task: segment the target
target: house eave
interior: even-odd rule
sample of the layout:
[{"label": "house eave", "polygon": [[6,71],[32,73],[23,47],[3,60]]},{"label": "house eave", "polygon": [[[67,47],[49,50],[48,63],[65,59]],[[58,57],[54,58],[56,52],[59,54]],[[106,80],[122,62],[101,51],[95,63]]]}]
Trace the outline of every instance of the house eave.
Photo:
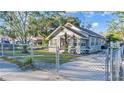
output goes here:
[{"label": "house eave", "polygon": [[64,27],[62,26],[60,26],[54,30],[46,39],[49,39],[47,40],[51,39],[56,32],[60,30],[58,29],[64,29]]}]

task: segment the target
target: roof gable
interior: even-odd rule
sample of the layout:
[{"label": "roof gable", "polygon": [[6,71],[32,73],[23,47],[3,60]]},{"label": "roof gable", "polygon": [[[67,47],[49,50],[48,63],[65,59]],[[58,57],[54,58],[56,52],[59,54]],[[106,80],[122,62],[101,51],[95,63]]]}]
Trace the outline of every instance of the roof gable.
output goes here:
[{"label": "roof gable", "polygon": [[90,30],[78,27],[75,26],[69,23],[67,23],[63,26],[60,26],[53,31],[47,38],[48,39],[50,39],[54,37],[60,32],[64,29],[68,29],[68,30],[73,32],[74,33],[82,37],[84,37],[89,38],[87,37],[91,36],[102,38],[105,38],[103,36]]},{"label": "roof gable", "polygon": [[54,30],[47,38],[48,39],[50,39],[54,37],[55,36],[65,28],[62,26],[60,26]]},{"label": "roof gable", "polygon": [[65,29],[66,29],[82,37],[87,38],[89,36],[87,34],[83,33],[81,33],[81,32],[74,29],[72,29],[66,26],[60,26],[52,32],[47,38],[48,39],[50,39],[54,37],[59,33]]}]

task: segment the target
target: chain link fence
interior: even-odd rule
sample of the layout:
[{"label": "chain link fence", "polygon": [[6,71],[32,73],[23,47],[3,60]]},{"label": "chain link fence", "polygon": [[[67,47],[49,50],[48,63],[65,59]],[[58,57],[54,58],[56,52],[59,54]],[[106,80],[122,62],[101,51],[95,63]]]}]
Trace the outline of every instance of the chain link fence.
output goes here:
[{"label": "chain link fence", "polygon": [[[84,52],[80,53],[79,52],[79,48],[71,48],[65,49],[57,47],[36,47],[35,45],[31,44],[1,44],[0,47],[0,56],[2,57],[6,57],[14,59],[18,61],[19,62],[23,63],[28,61],[32,61],[33,67],[34,65],[36,69],[44,70],[45,69],[50,70],[56,72],[60,75],[70,80],[121,80],[123,79],[122,74],[123,69],[122,62],[122,55],[123,53],[122,48],[116,49],[107,49],[94,53],[90,53],[90,49],[85,49],[81,50]],[[30,58],[32,59],[29,59]]]},{"label": "chain link fence", "polygon": [[123,47],[124,46],[117,48],[108,48],[106,52],[106,80],[113,81],[118,81],[123,80],[123,59],[122,61],[123,57],[123,50],[124,52]]}]

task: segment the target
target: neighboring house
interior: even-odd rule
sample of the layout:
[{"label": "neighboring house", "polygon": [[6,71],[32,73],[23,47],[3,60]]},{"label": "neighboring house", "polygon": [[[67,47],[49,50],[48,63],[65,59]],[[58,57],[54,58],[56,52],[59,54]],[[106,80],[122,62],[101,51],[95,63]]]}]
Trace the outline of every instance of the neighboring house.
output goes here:
[{"label": "neighboring house", "polygon": [[62,53],[63,52],[65,51],[64,47],[65,41],[65,32],[67,35],[68,46],[68,50],[69,54],[73,49],[75,49],[75,53],[80,54],[85,53],[83,52],[87,52],[84,50],[88,50],[90,53],[99,51],[101,50],[101,46],[105,44],[105,38],[101,35],[94,32],[90,30],[81,28],[79,27],[77,27],[69,23],[65,24],[64,26],[60,26],[53,31],[48,37],[47,39],[49,40],[49,50],[50,52],[54,52],[56,51],[56,47],[59,47]]},{"label": "neighboring house", "polygon": [[32,40],[35,45],[36,45],[40,44],[41,46],[43,39],[43,37],[41,36],[35,36],[37,37],[32,37]]}]

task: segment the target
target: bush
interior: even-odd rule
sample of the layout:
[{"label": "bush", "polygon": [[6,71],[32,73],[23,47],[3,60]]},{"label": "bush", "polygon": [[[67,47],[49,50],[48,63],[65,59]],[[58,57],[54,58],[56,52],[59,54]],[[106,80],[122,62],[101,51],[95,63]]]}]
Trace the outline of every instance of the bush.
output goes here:
[{"label": "bush", "polygon": [[32,63],[33,61],[31,56],[29,56],[25,58],[24,62],[24,66],[28,65],[32,65]]}]

